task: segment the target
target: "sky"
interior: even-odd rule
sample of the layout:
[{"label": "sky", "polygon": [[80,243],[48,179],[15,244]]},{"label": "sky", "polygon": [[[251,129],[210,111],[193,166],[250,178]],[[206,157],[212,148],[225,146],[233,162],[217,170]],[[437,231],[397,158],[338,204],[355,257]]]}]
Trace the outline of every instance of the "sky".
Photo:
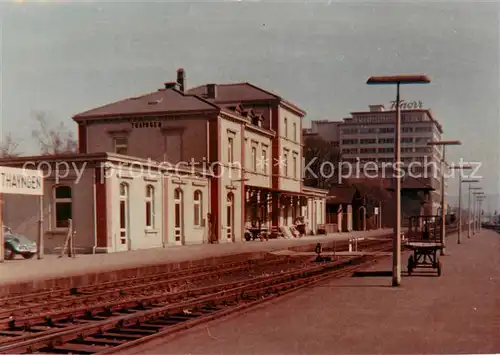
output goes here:
[{"label": "sky", "polygon": [[[307,111],[305,126],[312,120],[323,119],[340,120],[351,112],[367,109],[370,104],[389,104],[395,97],[394,88],[366,86],[368,76],[405,73],[427,73],[433,81],[430,85],[402,87],[402,99],[422,101],[431,110],[444,127],[444,139],[460,139],[464,145],[450,148],[446,152],[451,161],[482,161],[482,185],[491,197],[485,207],[499,208],[500,166],[498,136],[500,132],[499,7],[496,3],[453,1],[330,1],[285,2],[265,1],[130,2],[64,1],[57,2],[41,1],[0,3],[1,117],[2,135],[11,134],[19,141],[23,153],[36,153],[36,145],[31,138],[31,131],[36,128],[32,113],[43,110],[55,125],[62,121],[76,131],[71,115],[120,99],[154,91],[166,82],[175,80],[177,68],[182,67],[186,70],[188,87],[210,82],[223,83],[248,81],[276,93]],[[449,183],[448,195],[456,195],[458,185],[456,179]]]}]

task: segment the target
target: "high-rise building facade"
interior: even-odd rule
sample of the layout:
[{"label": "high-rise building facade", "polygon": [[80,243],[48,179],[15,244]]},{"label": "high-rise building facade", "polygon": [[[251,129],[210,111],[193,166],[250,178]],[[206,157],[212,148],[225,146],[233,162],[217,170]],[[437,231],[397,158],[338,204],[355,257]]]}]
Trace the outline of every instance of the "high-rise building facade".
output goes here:
[{"label": "high-rise building facade", "polygon": [[[341,121],[313,121],[309,134],[316,134],[326,140],[333,140],[338,139],[343,162],[353,163],[358,170],[367,170],[383,172],[393,171],[395,159],[395,110],[385,110],[384,105],[372,105],[368,111],[351,112],[351,117],[345,118]],[[402,121],[401,132],[401,159],[407,174],[420,179],[435,189],[431,195],[432,209],[429,213],[437,213],[440,206],[441,172],[440,162],[442,155],[442,148],[438,146],[429,146],[427,142],[439,141],[443,132],[441,124],[434,118],[431,109],[402,109],[401,114]],[[393,175],[388,173],[385,177],[390,177]]]}]

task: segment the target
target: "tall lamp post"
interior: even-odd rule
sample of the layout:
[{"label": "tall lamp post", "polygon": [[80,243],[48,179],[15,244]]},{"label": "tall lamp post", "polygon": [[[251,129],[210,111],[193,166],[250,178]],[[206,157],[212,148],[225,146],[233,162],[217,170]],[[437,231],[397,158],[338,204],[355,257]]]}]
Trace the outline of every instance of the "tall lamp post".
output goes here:
[{"label": "tall lamp post", "polygon": [[486,197],[484,193],[483,193],[478,196],[477,197],[477,209],[476,228],[476,233],[478,233],[481,231],[482,217],[482,203],[485,199]]},{"label": "tall lamp post", "polygon": [[468,165],[469,166],[455,166],[454,169],[456,169],[460,170],[459,174],[459,188],[458,195],[459,199],[458,216],[458,227],[457,244],[461,244],[462,220],[462,184],[465,183],[469,183],[478,182],[478,180],[474,180],[468,179],[467,180],[463,179],[462,174],[463,170],[468,170],[472,169],[472,166]]},{"label": "tall lamp post", "polygon": [[441,242],[442,244],[441,255],[445,255],[446,225],[446,210],[445,187],[445,176],[444,172],[446,165],[447,167],[446,160],[446,146],[451,145],[461,145],[460,141],[454,140],[456,141],[432,141],[427,143],[427,145],[432,146],[442,146],[441,171]]},{"label": "tall lamp post", "polygon": [[474,198],[474,205],[472,209],[473,210],[472,227],[472,233],[474,236],[477,232],[477,220],[479,219],[478,214],[479,216],[479,198],[484,195],[484,192],[479,191],[477,192],[473,192]]},{"label": "tall lamp post", "polygon": [[[470,238],[470,229],[471,225],[470,223],[471,219],[470,206],[471,200],[470,196],[471,190],[471,184],[479,182],[479,180],[471,179],[461,179],[459,189],[459,203],[461,206],[461,196],[462,192],[461,185],[465,183],[469,183],[469,191],[468,208],[467,210],[468,214],[468,225],[467,223],[468,229],[468,238]],[[457,243],[460,244],[461,242],[461,231],[463,224],[461,210],[462,212],[461,208],[459,214],[460,215],[459,220],[460,218],[459,223],[458,238]]]},{"label": "tall lamp post", "polygon": [[472,187],[470,183],[469,186],[469,191],[468,212],[469,216],[468,227],[468,238],[471,238],[471,235],[473,235],[474,219],[474,210],[473,191],[476,190],[480,190],[483,188],[479,187]]},{"label": "tall lamp post", "polygon": [[393,252],[392,286],[399,286],[401,281],[401,177],[399,173],[399,169],[401,165],[401,121],[400,98],[400,85],[417,84],[427,84],[431,82],[430,78],[425,75],[396,75],[394,76],[376,76],[370,77],[367,81],[367,85],[396,85],[396,106],[395,149],[395,163],[398,170],[394,177],[396,216],[394,223]]}]

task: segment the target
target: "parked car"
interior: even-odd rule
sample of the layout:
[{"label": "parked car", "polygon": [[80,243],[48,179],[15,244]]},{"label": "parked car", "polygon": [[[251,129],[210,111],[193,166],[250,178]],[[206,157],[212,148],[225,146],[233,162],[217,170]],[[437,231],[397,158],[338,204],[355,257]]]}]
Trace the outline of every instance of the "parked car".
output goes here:
[{"label": "parked car", "polygon": [[37,250],[37,244],[25,236],[16,234],[14,234],[10,228],[4,225],[4,256],[5,260],[12,260],[17,255],[22,255],[26,259],[30,259],[36,254]]}]

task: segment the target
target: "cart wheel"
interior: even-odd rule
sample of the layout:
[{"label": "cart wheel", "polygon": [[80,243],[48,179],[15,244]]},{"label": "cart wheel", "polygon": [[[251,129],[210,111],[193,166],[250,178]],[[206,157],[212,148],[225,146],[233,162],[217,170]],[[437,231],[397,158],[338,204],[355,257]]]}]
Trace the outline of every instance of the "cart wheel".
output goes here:
[{"label": "cart wheel", "polygon": [[411,274],[413,270],[414,262],[413,257],[411,254],[408,259],[408,263],[407,267],[408,275],[412,275]]},{"label": "cart wheel", "polygon": [[442,272],[442,263],[439,261],[438,260],[437,267],[438,276],[441,276]]}]

